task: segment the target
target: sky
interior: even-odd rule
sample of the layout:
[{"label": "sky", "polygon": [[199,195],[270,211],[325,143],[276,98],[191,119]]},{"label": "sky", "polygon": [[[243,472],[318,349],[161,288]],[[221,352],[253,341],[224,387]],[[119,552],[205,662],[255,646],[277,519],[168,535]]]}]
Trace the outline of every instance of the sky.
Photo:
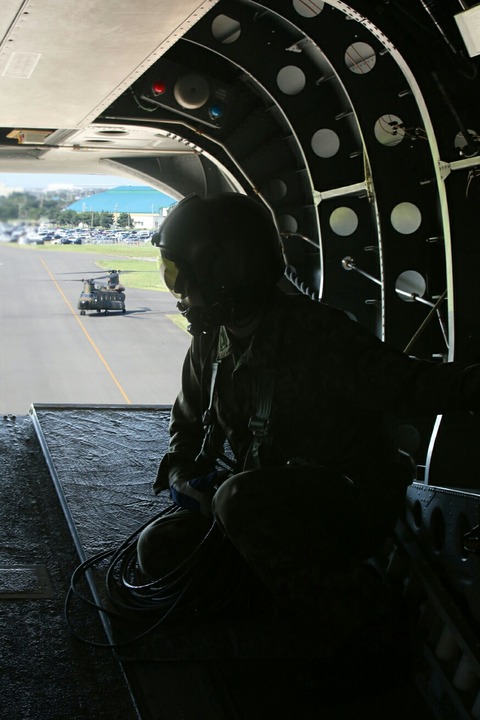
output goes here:
[{"label": "sky", "polygon": [[0,173],[0,186],[13,187],[15,188],[22,187],[26,189],[31,188],[46,188],[50,186],[57,186],[62,185],[80,187],[86,186],[90,187],[94,186],[97,187],[125,185],[134,186],[145,186],[145,182],[137,181],[133,179],[122,177],[96,174],[92,175],[64,174],[38,174],[16,173]]}]

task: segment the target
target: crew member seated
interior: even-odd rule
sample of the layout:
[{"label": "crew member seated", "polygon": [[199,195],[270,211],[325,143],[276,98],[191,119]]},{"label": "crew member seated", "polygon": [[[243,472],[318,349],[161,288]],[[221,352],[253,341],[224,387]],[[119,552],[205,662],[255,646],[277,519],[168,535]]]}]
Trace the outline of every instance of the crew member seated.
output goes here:
[{"label": "crew member seated", "polygon": [[[179,510],[173,523],[163,518],[148,525],[138,540],[138,566],[149,579],[163,576],[199,545],[213,524],[220,538],[227,538],[233,556],[241,557],[258,587],[273,603],[304,608],[343,608],[343,616],[335,618],[348,635],[356,618],[355,608],[361,601],[365,561],[382,548],[404,506],[406,488],[412,481],[412,467],[400,454],[386,428],[385,413],[443,413],[450,410],[478,408],[480,367],[457,363],[440,364],[412,358],[380,341],[340,310],[297,293],[285,293],[277,285],[285,270],[281,241],[269,210],[255,199],[236,193],[220,193],[202,197],[192,195],[178,203],[151,241],[160,248],[165,283],[176,298],[193,337],[182,368],[181,389],[172,410],[170,449],[162,461],[154,489],[158,493],[168,488]],[[342,592],[342,604],[330,599]],[[225,442],[232,452],[233,462],[225,451]]]}]

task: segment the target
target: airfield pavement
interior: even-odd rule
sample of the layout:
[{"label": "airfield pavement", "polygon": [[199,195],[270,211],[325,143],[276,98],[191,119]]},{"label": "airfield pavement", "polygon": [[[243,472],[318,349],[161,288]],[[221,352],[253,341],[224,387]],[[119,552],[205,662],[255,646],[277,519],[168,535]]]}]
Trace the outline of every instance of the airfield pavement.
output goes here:
[{"label": "airfield pavement", "polygon": [[95,262],[111,257],[114,267],[114,256],[85,253],[53,252],[40,246],[17,246],[0,242],[0,415],[27,415],[31,404],[158,405],[172,405],[179,388],[182,363],[191,337],[169,317],[177,313],[175,299],[166,291],[126,289],[126,313],[88,313],[81,317],[76,305],[82,288],[82,279],[106,274]]}]

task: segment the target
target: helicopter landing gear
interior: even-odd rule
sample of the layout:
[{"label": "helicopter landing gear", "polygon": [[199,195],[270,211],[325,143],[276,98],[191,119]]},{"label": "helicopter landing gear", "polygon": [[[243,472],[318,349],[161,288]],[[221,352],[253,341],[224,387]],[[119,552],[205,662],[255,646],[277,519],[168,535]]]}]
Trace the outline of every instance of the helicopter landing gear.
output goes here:
[{"label": "helicopter landing gear", "polygon": [[80,315],[85,315],[85,310],[81,310],[80,313]]},{"label": "helicopter landing gear", "polygon": [[122,314],[123,312],[125,315],[126,311],[126,309],[125,306],[122,310]]}]

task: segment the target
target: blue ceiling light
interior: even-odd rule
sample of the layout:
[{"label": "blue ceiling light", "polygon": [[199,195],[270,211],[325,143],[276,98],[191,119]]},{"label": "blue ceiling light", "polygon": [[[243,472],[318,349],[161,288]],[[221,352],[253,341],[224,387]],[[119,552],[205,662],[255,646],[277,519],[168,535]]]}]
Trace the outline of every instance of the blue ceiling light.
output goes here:
[{"label": "blue ceiling light", "polygon": [[223,110],[222,106],[218,104],[214,104],[209,107],[209,114],[211,118],[211,119],[215,120],[221,118],[223,114]]}]

